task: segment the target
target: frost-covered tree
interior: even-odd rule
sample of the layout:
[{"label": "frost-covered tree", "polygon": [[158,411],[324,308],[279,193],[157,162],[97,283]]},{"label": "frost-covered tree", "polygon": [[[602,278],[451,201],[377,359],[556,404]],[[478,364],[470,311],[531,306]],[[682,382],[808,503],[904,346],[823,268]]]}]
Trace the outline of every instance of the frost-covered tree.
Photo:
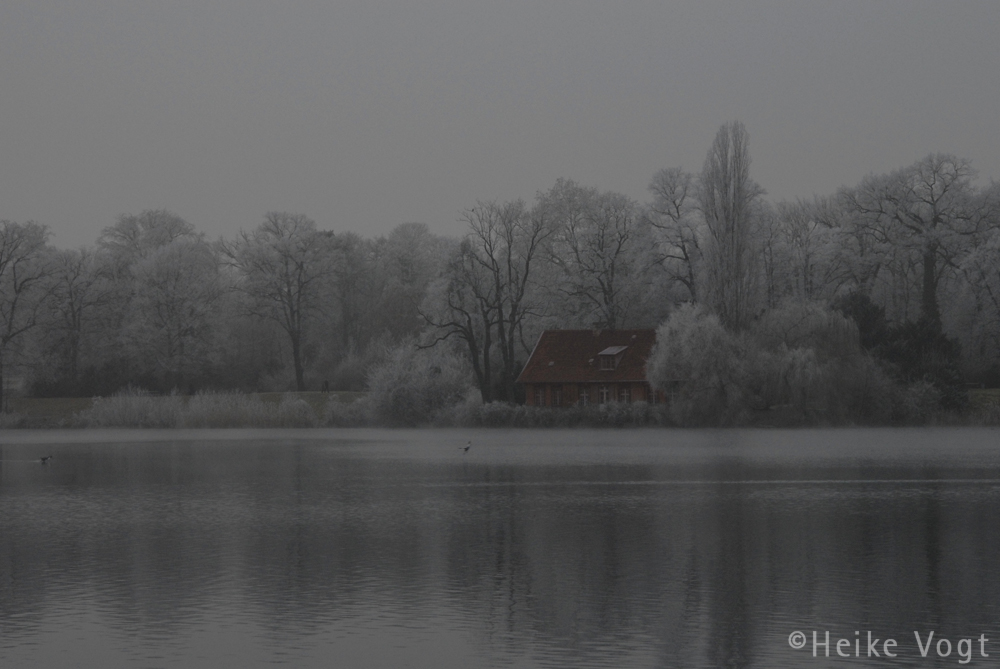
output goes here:
[{"label": "frost-covered tree", "polygon": [[706,424],[726,422],[744,409],[748,373],[745,347],[739,336],[725,328],[718,317],[702,306],[688,304],[680,306],[657,331],[657,343],[647,362],[647,377],[652,386],[671,395],[671,412],[675,420],[682,424]]},{"label": "frost-covered tree", "polygon": [[536,271],[542,244],[550,232],[543,213],[529,210],[522,200],[505,202],[482,201],[462,214],[469,231],[452,257],[441,279],[431,287],[423,313],[425,318],[435,331],[435,343],[456,336],[465,342],[484,402],[492,401],[494,392],[493,361],[494,344],[499,356],[499,399],[513,401],[515,397],[515,381],[523,360],[521,352],[527,353],[523,332],[526,319],[537,313],[533,277]]},{"label": "frost-covered tree", "polygon": [[115,224],[104,229],[98,240],[99,247],[107,253],[112,260],[118,273],[127,272],[132,265],[162,247],[178,239],[197,239],[201,236],[190,223],[170,212],[162,210],[146,210],[137,215],[126,214],[119,217]]},{"label": "frost-covered tree", "polygon": [[152,383],[153,368],[148,360],[143,358],[128,339],[128,330],[134,318],[133,304],[138,288],[136,269],[145,259],[177,240],[200,241],[204,236],[195,230],[194,226],[170,211],[160,210],[143,210],[138,215],[128,214],[121,215],[114,224],[103,229],[97,243],[102,266],[101,273],[107,277],[109,283],[105,287],[109,292],[104,304],[99,308],[100,340],[104,343],[102,372],[106,376],[121,376],[122,384],[135,381],[141,377],[143,383]]},{"label": "frost-covered tree", "polygon": [[214,353],[215,316],[222,291],[219,273],[219,261],[213,249],[206,243],[179,237],[149,253],[134,266],[135,292],[125,330],[127,341],[147,363],[153,373],[169,387],[186,387],[194,376],[210,367]]},{"label": "frost-covered tree", "polygon": [[375,257],[377,275],[381,280],[378,307],[372,309],[372,331],[387,332],[396,339],[417,334],[425,324],[419,313],[420,305],[428,289],[429,284],[439,275],[449,256],[458,244],[456,240],[432,234],[425,223],[405,223],[395,227],[384,239],[377,240],[378,252]]},{"label": "frost-covered tree", "polygon": [[546,244],[547,260],[558,268],[558,282],[555,287],[559,299],[565,306],[562,312],[583,326],[614,329],[628,327],[630,316],[648,293],[650,276],[648,270],[653,259],[638,203],[624,195],[580,186],[573,181],[560,179],[549,191],[539,194],[536,208],[548,222],[552,232]]},{"label": "frost-covered tree", "polygon": [[0,222],[0,411],[5,410],[3,376],[5,363],[15,345],[29,332],[39,324],[43,305],[51,292],[50,271],[50,260],[47,246],[48,230],[43,226],[33,222],[20,223],[4,220]]},{"label": "frost-covered tree", "polygon": [[930,323],[940,326],[939,288],[945,276],[954,273],[972,247],[973,238],[994,223],[996,202],[977,191],[973,183],[976,174],[969,161],[949,154],[931,154],[912,165],[889,174],[867,176],[856,188],[842,189],[840,196],[845,206],[855,217],[861,231],[891,251],[887,256],[896,262],[893,274],[919,294],[920,316]]},{"label": "frost-covered tree", "polygon": [[704,235],[704,222],[698,209],[697,190],[698,184],[696,176],[679,168],[669,168],[658,171],[647,188],[653,195],[653,200],[649,203],[647,216],[650,224],[658,233],[657,240],[656,259],[666,272],[671,283],[682,285],[686,293],[685,300],[694,303],[698,302],[700,295],[700,278],[703,262],[702,240]]},{"label": "frost-covered tree", "polygon": [[378,288],[371,285],[378,279],[374,258],[374,244],[351,231],[329,236],[330,270],[328,279],[329,293],[336,298],[331,306],[336,313],[336,327],[339,333],[338,347],[344,355],[356,347],[365,335],[367,320],[373,301],[378,299]]},{"label": "frost-covered tree", "polygon": [[775,308],[790,297],[802,301],[828,299],[836,293],[838,287],[833,256],[837,254],[838,236],[817,213],[817,203],[808,201],[780,202],[774,205],[761,201],[755,207],[763,284],[763,292],[767,308]]},{"label": "frost-covered tree", "polygon": [[304,350],[307,328],[322,306],[322,285],[333,269],[329,235],[318,232],[314,221],[301,214],[270,212],[265,217],[265,221],[253,231],[241,233],[234,242],[223,244],[222,250],[228,262],[239,274],[238,289],[248,297],[247,305],[250,313],[257,317],[275,322],[287,334],[294,369],[296,390],[305,390],[305,371]]},{"label": "frost-covered tree", "polygon": [[968,345],[969,353],[979,362],[1000,372],[1000,230],[994,229],[963,260],[960,266],[963,276],[969,287],[968,293],[972,303],[966,306],[966,318],[962,329],[963,341]]},{"label": "frost-covered tree", "polygon": [[488,273],[477,257],[478,251],[469,239],[464,239],[449,259],[439,278],[431,283],[421,309],[421,314],[430,328],[432,337],[427,347],[433,347],[451,339],[461,340],[484,404],[493,400],[494,330],[499,320],[495,288]]},{"label": "frost-covered tree", "polygon": [[52,255],[52,317],[49,322],[48,338],[58,366],[55,375],[61,380],[69,383],[71,391],[79,380],[81,361],[85,359],[94,364],[98,355],[96,340],[101,334],[101,311],[110,305],[114,290],[107,254],[90,248],[60,250]]}]

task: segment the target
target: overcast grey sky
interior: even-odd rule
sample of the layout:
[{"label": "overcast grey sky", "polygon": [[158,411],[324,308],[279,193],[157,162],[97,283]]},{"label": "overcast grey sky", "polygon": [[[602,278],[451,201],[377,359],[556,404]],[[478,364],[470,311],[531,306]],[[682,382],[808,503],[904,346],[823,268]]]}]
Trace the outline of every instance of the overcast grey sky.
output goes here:
[{"label": "overcast grey sky", "polygon": [[323,228],[380,235],[403,221],[422,221],[441,233],[457,233],[459,212],[479,199],[531,197],[563,177],[643,199],[654,171],[676,165],[697,172],[719,125],[739,118],[749,131],[753,176],[776,199],[811,197],[942,150],[970,158],[984,179],[1000,177],[1000,2],[845,1],[475,0],[5,0],[0,3],[0,218],[48,224],[59,247],[88,244],[120,214],[167,208],[214,237],[256,226],[271,209],[306,213]]}]

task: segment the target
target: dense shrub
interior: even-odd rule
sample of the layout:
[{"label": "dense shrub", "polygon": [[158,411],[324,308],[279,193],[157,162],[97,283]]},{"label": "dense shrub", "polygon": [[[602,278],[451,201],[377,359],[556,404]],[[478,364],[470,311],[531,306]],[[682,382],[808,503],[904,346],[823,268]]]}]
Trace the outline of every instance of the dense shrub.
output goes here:
[{"label": "dense shrub", "polygon": [[890,329],[884,343],[875,351],[878,356],[889,363],[900,381],[909,384],[924,382],[934,385],[938,392],[938,407],[950,410],[962,410],[968,407],[968,400],[960,367],[961,361],[961,351],[957,341],[944,335],[938,324],[922,319],[915,322],[903,323]]},{"label": "dense shrub", "polygon": [[920,380],[906,386],[895,408],[895,417],[897,421],[909,423],[922,423],[933,417],[939,412],[942,396],[940,391],[932,382]]},{"label": "dense shrub", "polygon": [[663,390],[671,396],[670,408],[672,419],[682,425],[730,424],[741,421],[750,404],[747,394],[752,384],[750,379],[752,363],[760,363],[752,359],[744,340],[724,328],[716,316],[699,307],[686,305],[676,311],[657,331],[657,343],[647,363],[647,377],[653,386]]},{"label": "dense shrub", "polygon": [[750,333],[755,343],[766,350],[775,350],[779,348],[809,350],[814,351],[818,361],[849,358],[861,352],[858,327],[852,320],[815,302],[790,301],[764,313],[754,325]]},{"label": "dense shrub", "polygon": [[383,362],[373,365],[368,374],[369,393],[366,407],[371,419],[383,425],[418,425],[430,422],[434,414],[447,407],[458,404],[472,389],[471,374],[462,358],[443,346],[428,349],[418,348],[412,343],[404,343],[391,351]]},{"label": "dense shrub", "polygon": [[763,315],[750,330],[739,335],[726,331],[715,317],[698,307],[686,306],[674,313],[660,329],[646,370],[652,384],[670,394],[670,416],[678,425],[793,424],[829,424],[886,422],[901,414],[909,414],[899,389],[860,347],[857,329],[848,319],[814,304],[790,303]]},{"label": "dense shrub", "polygon": [[886,321],[884,309],[874,304],[866,295],[855,292],[834,301],[834,307],[857,324],[862,346],[876,358],[886,364],[890,374],[900,383],[906,385],[916,385],[911,394],[926,396],[926,389],[920,383],[931,383],[937,390],[938,401],[933,411],[968,409],[968,399],[961,370],[961,348],[957,340],[948,336],[942,331],[940,323],[924,318],[892,325]]},{"label": "dense shrub", "polygon": [[767,367],[750,376],[766,381],[761,397],[767,407],[782,406],[793,408],[803,422],[836,424],[855,422],[871,423],[891,421],[901,392],[874,359],[863,351],[857,325],[844,315],[815,303],[792,301],[764,314],[749,333],[758,359]]},{"label": "dense shrub", "polygon": [[334,399],[328,403],[322,419],[322,424],[329,427],[356,427],[371,426],[376,424],[373,414],[370,400],[367,396],[352,402],[341,402]]},{"label": "dense shrub", "polygon": [[832,304],[833,309],[855,322],[859,332],[859,343],[866,350],[871,351],[882,345],[885,341],[888,329],[884,308],[877,305],[865,294],[857,291],[853,291],[835,299]]},{"label": "dense shrub", "polygon": [[359,391],[364,390],[367,370],[372,363],[372,355],[362,356],[353,351],[351,351],[337,363],[333,371],[331,386],[332,390]]}]

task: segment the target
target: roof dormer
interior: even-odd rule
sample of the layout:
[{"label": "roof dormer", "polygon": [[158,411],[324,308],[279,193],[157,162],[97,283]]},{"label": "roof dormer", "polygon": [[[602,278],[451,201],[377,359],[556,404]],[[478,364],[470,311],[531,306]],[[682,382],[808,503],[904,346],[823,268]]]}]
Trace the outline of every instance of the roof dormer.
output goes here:
[{"label": "roof dormer", "polygon": [[599,369],[603,371],[609,371],[617,368],[627,346],[612,346],[603,350],[598,353]]}]

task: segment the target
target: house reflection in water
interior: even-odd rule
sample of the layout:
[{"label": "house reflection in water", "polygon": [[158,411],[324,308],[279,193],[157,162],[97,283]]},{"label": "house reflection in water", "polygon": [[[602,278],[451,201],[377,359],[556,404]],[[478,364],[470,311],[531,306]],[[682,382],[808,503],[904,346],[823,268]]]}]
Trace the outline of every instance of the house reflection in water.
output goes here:
[{"label": "house reflection in water", "polygon": [[527,405],[558,407],[619,402],[625,403],[642,401],[659,404],[664,401],[662,392],[652,390],[646,378],[646,361],[655,342],[655,331],[651,329],[635,330],[546,330],[540,336],[517,382],[524,385]]}]

